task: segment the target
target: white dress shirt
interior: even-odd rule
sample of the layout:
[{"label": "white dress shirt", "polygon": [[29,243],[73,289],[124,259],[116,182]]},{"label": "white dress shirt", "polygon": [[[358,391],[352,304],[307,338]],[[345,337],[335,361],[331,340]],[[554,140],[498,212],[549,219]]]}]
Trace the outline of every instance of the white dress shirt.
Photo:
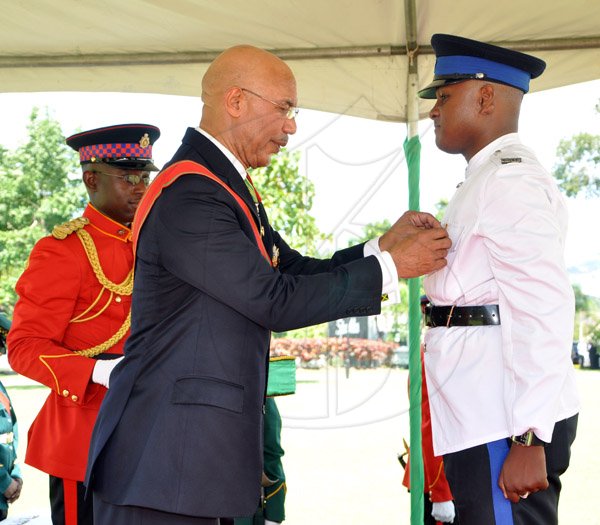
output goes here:
[{"label": "white dress shirt", "polygon": [[[379,245],[379,238],[371,240],[365,244],[363,254],[366,257],[373,254],[377,259],[380,265],[382,273],[382,295],[386,294],[388,298],[387,304],[391,304],[400,302],[400,298],[397,269],[389,252],[380,250]],[[206,131],[198,127],[195,129],[213,143],[226,157],[233,165],[244,180],[248,177],[246,170],[240,161],[222,144],[214,137]]]},{"label": "white dress shirt", "polygon": [[521,144],[517,134],[508,134],[492,142],[473,157],[467,166],[465,181],[458,188],[447,209],[443,222],[452,241],[446,267],[426,277],[424,283],[426,293],[433,305],[499,305],[501,326],[429,328],[425,335],[425,363],[430,398],[435,455],[454,452],[532,430],[541,439],[549,443],[555,422],[578,413],[579,407],[573,367],[570,356],[573,335],[574,297],[564,263],[564,246],[567,222],[566,204],[554,180],[542,167],[531,150]]}]

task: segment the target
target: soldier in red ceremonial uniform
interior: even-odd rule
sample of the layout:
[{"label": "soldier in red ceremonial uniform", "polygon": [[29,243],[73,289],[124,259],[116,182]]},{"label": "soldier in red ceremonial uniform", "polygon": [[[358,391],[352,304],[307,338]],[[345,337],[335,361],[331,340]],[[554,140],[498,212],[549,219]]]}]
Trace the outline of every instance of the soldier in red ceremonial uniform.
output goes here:
[{"label": "soldier in red ceremonial uniform", "polygon": [[133,257],[130,225],[139,202],[150,180],[150,171],[157,171],[152,160],[152,145],[161,133],[157,127],[140,124],[127,124],[106,127],[76,134],[67,139],[67,144],[79,152],[84,182],[89,195],[89,202],[82,216],[54,228],[52,234],[38,241],[31,254],[26,268],[16,287],[19,299],[15,307],[12,328],[8,339],[9,361],[14,370],[49,387],[52,391],[30,429],[25,462],[50,475],[50,497],[53,525],[93,524],[92,498],[84,499],[84,478],[91,435],[99,408],[109,385],[110,372],[122,358],[124,342],[129,334],[131,297],[133,282]]},{"label": "soldier in red ceremonial uniform", "polygon": [[[455,515],[455,511],[452,494],[444,472],[443,457],[434,455],[428,392],[424,367],[422,373],[422,402],[421,406],[422,416],[421,428],[424,483],[425,496],[424,501],[424,525],[435,525],[441,523],[451,523],[459,525],[458,519]],[[405,473],[402,484],[410,490],[410,454],[406,467]]]}]

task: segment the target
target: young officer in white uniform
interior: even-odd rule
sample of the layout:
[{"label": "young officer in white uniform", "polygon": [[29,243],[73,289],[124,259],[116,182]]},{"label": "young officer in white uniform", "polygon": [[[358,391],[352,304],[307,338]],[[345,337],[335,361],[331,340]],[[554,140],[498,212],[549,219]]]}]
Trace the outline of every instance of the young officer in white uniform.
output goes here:
[{"label": "young officer in white uniform", "polygon": [[419,93],[422,98],[437,98],[429,117],[434,121],[437,146],[444,152],[462,154],[468,163],[464,180],[449,204],[443,221],[453,242],[447,266],[425,278],[425,291],[433,305],[428,309],[425,362],[429,388],[435,454],[442,455],[461,525],[556,524],[560,482],[559,477],[568,467],[571,444],[575,436],[579,406],[570,354],[573,333],[574,299],[563,256],[567,222],[566,205],[552,177],[544,170],[532,151],[521,143],[517,134],[520,105],[530,79],[541,75],[546,63],[532,56],[451,35],[433,35],[432,44],[437,56],[434,81]]}]

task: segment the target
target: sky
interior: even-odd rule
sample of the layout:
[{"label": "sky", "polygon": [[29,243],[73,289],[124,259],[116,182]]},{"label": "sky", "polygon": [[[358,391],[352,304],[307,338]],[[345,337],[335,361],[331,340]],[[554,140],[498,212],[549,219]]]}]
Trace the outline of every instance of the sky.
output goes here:
[{"label": "sky", "polygon": [[[316,193],[312,211],[321,230],[332,234],[335,247],[346,247],[347,239],[361,233],[365,224],[386,219],[393,223],[408,207],[408,186],[402,146],[406,132],[405,124],[384,122],[301,109],[297,119],[298,131],[288,142],[288,149],[301,151],[301,172],[315,184]],[[173,155],[187,126],[198,126],[202,105],[199,98],[144,94],[106,93],[0,93],[0,114],[4,125],[0,129],[0,145],[12,149],[25,141],[28,118],[33,107],[48,108],[49,114],[59,121],[65,136],[79,131],[118,123],[137,122],[157,125],[161,130],[161,137],[154,146],[154,159],[160,167]],[[524,98],[519,131],[522,141],[534,149],[543,166],[550,171],[556,162],[556,148],[560,140],[581,132],[600,134],[600,115],[594,109],[600,98],[600,80],[531,94]],[[570,220],[566,259],[572,281],[581,285],[585,293],[600,296],[600,236],[590,227],[595,221],[600,200],[580,198],[569,200]],[[442,198],[449,199],[464,175],[465,161],[461,156],[449,155],[437,150],[429,120],[423,120],[418,127],[422,142],[421,165],[421,209],[435,213],[435,204]]]}]

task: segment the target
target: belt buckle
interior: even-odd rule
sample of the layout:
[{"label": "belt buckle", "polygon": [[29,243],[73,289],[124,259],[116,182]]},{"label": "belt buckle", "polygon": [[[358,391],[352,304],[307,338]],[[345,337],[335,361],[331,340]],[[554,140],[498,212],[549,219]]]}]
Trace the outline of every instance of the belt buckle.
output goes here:
[{"label": "belt buckle", "polygon": [[425,306],[424,311],[424,316],[425,326],[430,327],[432,328],[437,326],[433,318],[432,314],[433,304],[429,304]]}]

